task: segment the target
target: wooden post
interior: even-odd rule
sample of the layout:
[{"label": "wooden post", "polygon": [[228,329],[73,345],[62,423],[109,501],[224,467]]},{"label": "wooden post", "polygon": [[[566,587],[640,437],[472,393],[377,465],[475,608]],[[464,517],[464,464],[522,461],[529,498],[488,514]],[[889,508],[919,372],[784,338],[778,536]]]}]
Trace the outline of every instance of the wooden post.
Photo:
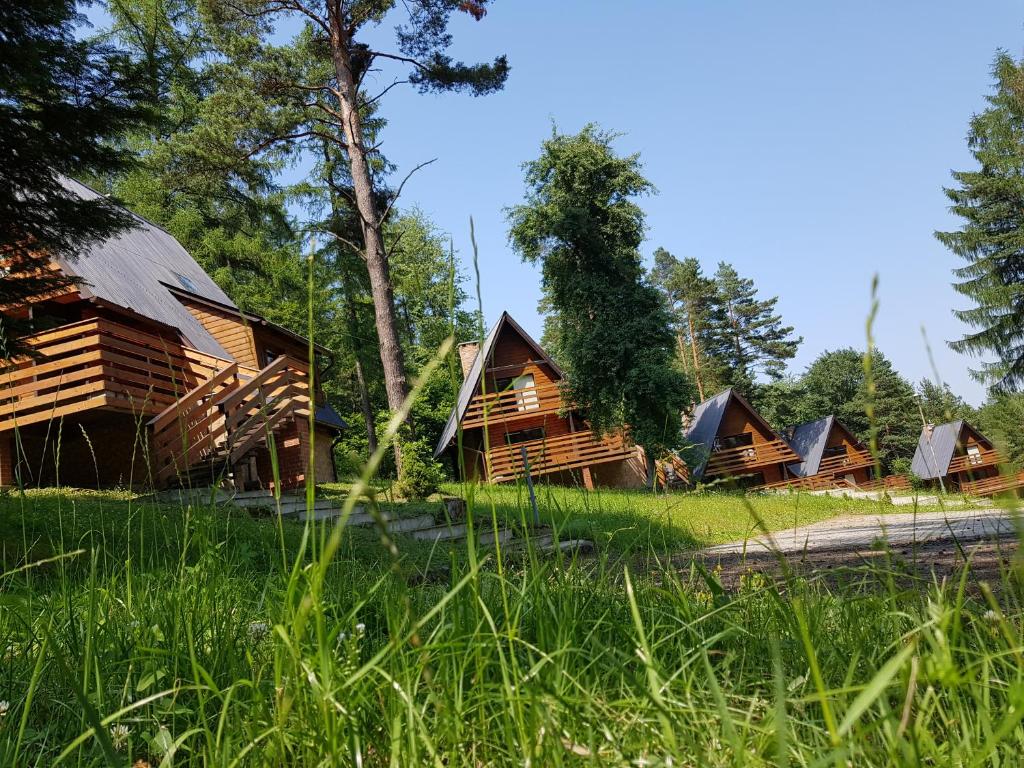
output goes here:
[{"label": "wooden post", "polygon": [[591,472],[591,468],[588,466],[584,466],[581,471],[585,489],[589,491],[595,490]]},{"label": "wooden post", "polygon": [[527,450],[526,445],[521,445],[521,454],[523,465],[523,469],[528,489],[531,506],[533,511],[534,521],[535,525],[539,526],[540,522],[539,513],[533,484],[529,466]]}]

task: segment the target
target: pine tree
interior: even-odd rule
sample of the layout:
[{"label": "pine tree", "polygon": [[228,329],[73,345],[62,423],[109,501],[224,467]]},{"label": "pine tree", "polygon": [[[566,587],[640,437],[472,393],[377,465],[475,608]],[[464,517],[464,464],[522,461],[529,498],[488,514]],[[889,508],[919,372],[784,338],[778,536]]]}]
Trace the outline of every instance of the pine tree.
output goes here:
[{"label": "pine tree", "polygon": [[945,383],[939,384],[927,378],[922,380],[917,384],[916,392],[920,408],[924,421],[937,424],[959,419],[974,420],[978,412],[958,395]]},{"label": "pine tree", "polygon": [[664,295],[672,314],[679,358],[684,370],[693,378],[701,401],[715,392],[721,385],[723,374],[721,362],[708,356],[707,349],[714,344],[710,340],[712,315],[715,309],[716,291],[715,282],[703,274],[699,261],[691,257],[681,261],[663,248],[658,248],[654,254],[655,265],[651,273],[651,281]]},{"label": "pine tree", "polygon": [[728,372],[729,383],[747,392],[754,389],[758,372],[773,380],[778,380],[784,375],[786,362],[794,357],[803,337],[793,337],[794,328],[783,325],[781,317],[776,313],[777,297],[763,300],[757,298],[757,290],[752,279],[741,277],[730,264],[721,261],[715,274],[716,293],[712,324],[713,347],[708,353],[724,363]]},{"label": "pine tree", "polygon": [[[119,139],[149,116],[132,63],[114,47],[77,37],[84,21],[75,0],[36,0],[30,3],[14,2],[0,4],[0,252],[0,267],[6,275],[0,282],[0,308],[21,307],[31,297],[68,288],[72,282],[47,268],[51,258],[73,259],[93,243],[131,224],[131,218],[103,197],[84,201],[63,186],[61,176],[80,177],[122,170],[132,161],[132,154]],[[7,316],[0,328],[0,355],[17,352],[16,337],[30,328],[32,323]]]},{"label": "pine tree", "polygon": [[675,342],[670,319],[658,291],[645,280],[638,250],[644,234],[644,214],[634,199],[653,190],[649,181],[640,173],[639,156],[618,157],[611,147],[614,136],[590,124],[575,136],[555,134],[543,144],[541,156],[526,165],[527,201],[509,210],[511,244],[526,261],[541,264],[545,293],[557,318],[560,353],[566,365],[568,398],[585,414],[598,433],[628,426],[632,437],[647,450],[649,483],[653,483],[653,462],[659,454],[681,444],[680,414],[692,396],[689,382],[675,363]]},{"label": "pine tree", "polygon": [[[315,137],[334,142],[343,152],[352,188],[353,203],[361,221],[361,248],[369,276],[382,366],[389,408],[398,412],[408,392],[406,368],[395,310],[394,291],[384,230],[391,201],[382,205],[378,191],[380,167],[374,144],[368,143],[365,121],[369,112],[392,87],[388,86],[375,94],[364,91],[366,73],[383,63],[399,64],[408,72],[393,84],[408,82],[422,92],[466,91],[478,96],[502,89],[509,70],[505,57],[498,57],[491,63],[469,65],[455,61],[446,53],[454,39],[448,27],[454,15],[464,13],[479,21],[486,13],[487,0],[409,0],[400,4],[393,0],[289,0],[205,0],[204,4],[216,26],[239,41],[235,50],[246,55],[245,44],[267,51],[273,46],[275,20],[300,20],[308,57],[297,66],[286,66],[265,81],[283,102],[290,93],[292,106],[305,105],[311,117],[295,131],[278,134],[275,142]],[[403,21],[396,29],[394,49],[387,49],[376,28],[391,10],[402,14]]]},{"label": "pine tree", "polygon": [[955,271],[955,289],[976,305],[954,314],[975,330],[949,345],[955,350],[974,355],[996,354],[998,363],[984,364],[974,373],[980,380],[993,380],[1002,388],[1015,388],[1024,382],[1024,63],[1015,62],[1008,54],[1000,52],[994,62],[995,92],[986,98],[990,106],[971,120],[967,143],[979,165],[977,170],[953,172],[958,186],[944,189],[952,204],[951,210],[965,221],[960,230],[953,232],[936,232],[936,238],[968,263]]}]

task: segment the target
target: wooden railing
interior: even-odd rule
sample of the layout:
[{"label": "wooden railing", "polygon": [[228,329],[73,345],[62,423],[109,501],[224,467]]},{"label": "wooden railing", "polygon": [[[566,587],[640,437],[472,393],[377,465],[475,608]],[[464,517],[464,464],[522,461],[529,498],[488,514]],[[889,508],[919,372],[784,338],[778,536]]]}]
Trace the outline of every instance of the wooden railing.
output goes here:
[{"label": "wooden railing", "polygon": [[634,451],[620,434],[599,438],[588,430],[545,439],[492,447],[487,455],[488,478],[493,482],[511,481],[523,474],[522,454],[521,449],[526,446],[531,475],[537,475],[566,470],[630,457]]},{"label": "wooden railing", "polygon": [[163,484],[184,473],[201,462],[218,459],[231,464],[251,450],[283,421],[291,417],[308,416],[309,400],[307,366],[293,359],[282,355],[259,371],[232,364],[195,388],[150,421],[157,484]]},{"label": "wooden railing", "polygon": [[778,439],[773,441],[715,451],[711,454],[704,471],[704,475],[717,477],[737,475],[753,471],[758,467],[781,462],[797,462],[801,459],[783,440]]},{"label": "wooden railing", "polygon": [[954,456],[950,462],[947,472],[949,474],[960,472],[967,472],[984,467],[995,466],[1006,462],[998,450],[990,449],[971,455],[970,453]]},{"label": "wooden railing", "polygon": [[1000,474],[992,477],[961,483],[959,488],[960,492],[966,495],[985,496],[993,495],[1015,490],[1024,487],[1024,470],[1016,473]]},{"label": "wooden railing", "polygon": [[911,484],[908,476],[898,474],[886,476],[884,478],[871,480],[857,484],[858,490],[867,491],[889,490],[896,491],[911,490]]},{"label": "wooden railing", "polygon": [[866,451],[855,451],[849,453],[823,458],[819,464],[818,474],[835,474],[841,472],[847,472],[872,466],[874,462],[870,454]]},{"label": "wooden railing", "polygon": [[139,414],[159,413],[201,382],[209,378],[230,362],[188,348],[177,342],[104,319],[90,319],[63,326],[21,339],[34,354],[8,361],[0,373],[0,432],[100,407],[113,408]]},{"label": "wooden railing", "polygon": [[494,423],[525,416],[530,417],[556,413],[563,408],[559,384],[551,383],[495,393],[474,396],[470,401],[462,421],[462,427],[466,428],[483,426],[485,422]]}]

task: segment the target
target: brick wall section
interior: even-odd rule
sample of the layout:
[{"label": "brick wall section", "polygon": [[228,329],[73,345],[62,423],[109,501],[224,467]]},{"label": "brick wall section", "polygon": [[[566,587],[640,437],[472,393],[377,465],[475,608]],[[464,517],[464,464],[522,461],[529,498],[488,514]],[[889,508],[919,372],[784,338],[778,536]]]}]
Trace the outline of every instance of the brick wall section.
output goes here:
[{"label": "brick wall section", "polygon": [[0,488],[14,485],[13,470],[13,440],[9,434],[4,434],[0,436]]},{"label": "brick wall section", "polygon": [[479,343],[474,341],[472,342],[465,342],[458,345],[458,349],[463,377],[467,376],[477,355],[479,348]]},{"label": "brick wall section", "polygon": [[[278,469],[282,488],[287,489],[302,486],[305,482],[307,470],[309,446],[308,441],[309,427],[305,418],[297,418],[284,426],[275,434],[275,442],[278,461]],[[272,489],[274,476],[269,451],[260,449],[257,453],[257,470],[263,486]]]}]

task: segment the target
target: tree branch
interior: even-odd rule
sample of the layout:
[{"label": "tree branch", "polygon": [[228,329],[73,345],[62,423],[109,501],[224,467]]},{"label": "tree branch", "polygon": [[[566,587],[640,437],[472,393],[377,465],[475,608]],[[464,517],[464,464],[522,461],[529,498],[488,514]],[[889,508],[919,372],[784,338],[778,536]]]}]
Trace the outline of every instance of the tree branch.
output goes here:
[{"label": "tree branch", "polygon": [[405,177],[399,185],[395,193],[389,202],[380,218],[381,223],[387,220],[389,214],[400,195],[404,186],[411,176],[419,170],[437,161],[437,157],[418,165],[411,170]]}]

